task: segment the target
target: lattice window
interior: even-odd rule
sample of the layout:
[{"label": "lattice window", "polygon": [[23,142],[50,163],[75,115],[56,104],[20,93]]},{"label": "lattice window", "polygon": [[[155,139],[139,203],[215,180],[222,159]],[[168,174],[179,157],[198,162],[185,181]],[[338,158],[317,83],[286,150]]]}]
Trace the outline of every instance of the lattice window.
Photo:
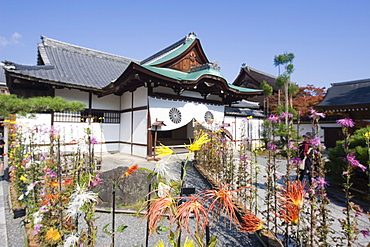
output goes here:
[{"label": "lattice window", "polygon": [[71,112],[62,112],[54,113],[54,121],[57,122],[87,122],[88,118],[91,118],[92,123],[93,122],[106,123],[120,123],[120,112],[118,111],[112,111],[96,110],[92,110],[90,115],[89,110],[84,110],[86,111],[73,113]]}]

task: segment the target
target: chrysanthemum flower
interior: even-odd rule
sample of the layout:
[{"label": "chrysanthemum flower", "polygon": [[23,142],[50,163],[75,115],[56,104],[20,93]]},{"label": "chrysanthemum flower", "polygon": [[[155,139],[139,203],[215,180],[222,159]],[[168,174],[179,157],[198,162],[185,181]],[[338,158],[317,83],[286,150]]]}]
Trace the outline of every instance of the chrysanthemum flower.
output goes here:
[{"label": "chrysanthemum flower", "polygon": [[343,118],[345,119],[340,119],[336,121],[340,126],[341,124],[341,127],[354,127],[355,124],[353,120],[348,118]]},{"label": "chrysanthemum flower", "polygon": [[143,205],[150,203],[149,208],[146,216],[148,221],[150,232],[152,233],[156,230],[158,222],[159,223],[166,215],[170,218],[171,223],[175,213],[176,200],[171,196],[170,192],[166,191],[162,191],[166,194],[166,196],[158,198],[151,199],[144,203]]},{"label": "chrysanthemum flower", "polygon": [[77,245],[79,238],[79,237],[73,234],[69,235],[67,236],[69,237],[67,237],[63,246],[64,247],[72,247],[70,246],[74,247],[76,243]]},{"label": "chrysanthemum flower", "polygon": [[128,169],[124,174],[123,173],[121,177],[124,178],[122,177],[127,177],[132,174],[138,170],[138,165],[136,165],[138,164],[134,165],[128,168]]},{"label": "chrysanthemum flower", "polygon": [[271,114],[268,118],[269,121],[273,123],[277,123],[280,122],[280,118],[277,116],[273,114]]},{"label": "chrysanthemum flower", "polygon": [[227,184],[219,183],[219,185],[216,189],[203,191],[200,195],[204,200],[210,200],[212,201],[208,209],[210,212],[214,213],[214,209],[215,209],[217,205],[217,212],[220,214],[225,213],[229,218],[231,223],[237,224],[238,220],[236,214],[238,210],[233,201],[233,197],[236,193],[242,189],[247,188],[245,187],[233,190],[229,190],[229,188],[233,186],[231,184]]},{"label": "chrysanthemum flower", "polygon": [[361,169],[363,171],[367,170],[366,169],[366,167],[364,165],[360,164],[360,163],[353,154],[355,153],[353,152],[352,152],[348,154],[347,155],[346,157],[352,167],[357,167]]},{"label": "chrysanthemum flower", "polygon": [[300,208],[295,205],[288,203],[284,203],[280,205],[279,204],[278,213],[273,212],[276,216],[282,219],[287,223],[297,224],[299,220],[299,216]]},{"label": "chrysanthemum flower", "polygon": [[97,200],[97,194],[91,191],[86,191],[88,190],[84,187],[86,186],[80,186],[78,183],[74,192],[70,197],[70,202],[68,206],[66,211],[67,219],[72,218],[76,216],[79,210],[85,203],[89,203]]},{"label": "chrysanthemum flower", "polygon": [[313,109],[311,109],[310,112],[311,116],[310,114],[309,118],[318,118],[322,117],[320,118],[325,118],[326,115],[324,113],[320,113]]},{"label": "chrysanthemum flower", "polygon": [[51,228],[47,231],[46,236],[46,240],[51,240],[56,241],[60,239],[61,237],[61,236],[58,230],[56,228],[55,230],[52,228]]},{"label": "chrysanthemum flower", "polygon": [[254,232],[262,229],[263,228],[263,224],[262,220],[255,216],[253,213],[249,212],[242,216],[241,228],[240,232],[244,232],[245,233],[250,232]]},{"label": "chrysanthemum flower", "polygon": [[161,156],[166,156],[174,154],[174,151],[168,147],[162,144],[159,145],[161,146],[156,147],[155,153],[156,151],[156,156],[160,157]]},{"label": "chrysanthemum flower", "polygon": [[306,183],[307,182],[303,183],[302,182],[298,180],[296,181],[288,181],[286,187],[287,188],[281,188],[279,194],[281,197],[280,201],[283,201],[283,203],[289,203],[298,207],[299,209],[303,204],[303,202],[306,192],[304,189],[306,185]]},{"label": "chrysanthemum flower", "polygon": [[189,227],[189,221],[190,217],[194,217],[196,223],[197,229],[200,229],[202,233],[204,232],[205,228],[208,224],[207,210],[204,208],[203,203],[200,198],[194,197],[196,196],[191,195],[190,197],[183,197],[180,199],[185,200],[178,208],[178,212],[177,210],[176,216],[173,220],[173,222],[178,221],[180,225],[185,231],[190,232]]},{"label": "chrysanthemum flower", "polygon": [[191,152],[197,151],[201,149],[202,145],[210,141],[210,139],[208,139],[208,135],[206,134],[204,134],[196,140],[194,142],[187,146],[184,147],[190,150],[188,151]]}]

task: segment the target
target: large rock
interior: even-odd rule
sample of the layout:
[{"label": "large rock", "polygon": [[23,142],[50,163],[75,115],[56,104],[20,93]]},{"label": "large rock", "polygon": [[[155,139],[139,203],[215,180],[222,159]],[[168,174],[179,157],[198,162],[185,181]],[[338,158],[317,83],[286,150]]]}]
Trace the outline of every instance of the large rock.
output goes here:
[{"label": "large rock", "polygon": [[128,167],[117,167],[117,168],[101,173],[99,177],[103,179],[103,183],[95,187],[94,192],[99,192],[99,197],[97,207],[106,208],[111,208],[112,204],[112,200],[113,184],[115,181],[116,185],[115,194],[116,198],[115,205],[124,204],[125,206],[129,206],[137,204],[146,200],[145,196],[149,193],[149,183],[148,178],[149,172],[141,170],[137,170],[136,172],[132,174],[127,177],[122,178],[121,175],[127,171]]}]

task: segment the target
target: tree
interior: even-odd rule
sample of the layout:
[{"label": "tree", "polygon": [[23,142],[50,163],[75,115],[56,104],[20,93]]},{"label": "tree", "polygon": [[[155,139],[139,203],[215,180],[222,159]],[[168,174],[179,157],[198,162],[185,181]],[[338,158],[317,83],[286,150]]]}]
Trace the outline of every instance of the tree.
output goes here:
[{"label": "tree", "polygon": [[7,119],[10,114],[19,114],[24,115],[28,113],[50,113],[68,111],[75,112],[84,110],[85,103],[76,101],[68,101],[60,97],[36,97],[24,99],[25,98],[19,98],[15,95],[0,95],[0,119]]},{"label": "tree", "polygon": [[[283,111],[288,112],[289,110],[289,94],[288,90],[290,83],[290,76],[293,72],[294,70],[294,66],[292,63],[294,58],[294,54],[292,53],[286,53],[288,52],[284,53],[285,54],[275,56],[274,59],[274,65],[278,67],[279,71],[279,75],[276,80],[276,84],[280,87],[284,86],[285,96],[285,110]],[[280,72],[280,66],[283,65],[285,69],[285,70],[281,75]],[[285,123],[288,124],[288,116],[286,116],[285,119]],[[279,89],[279,93],[280,95],[280,91]]]},{"label": "tree", "polygon": [[266,108],[266,113],[268,116],[269,112],[269,99],[272,94],[273,94],[273,90],[272,86],[268,84],[264,79],[260,85],[260,90],[261,88],[264,92],[265,97],[266,95],[266,105],[265,110]]},{"label": "tree", "polygon": [[[322,101],[325,95],[325,87],[321,88],[315,87],[312,85],[308,85],[304,87],[299,87],[296,94],[293,93],[293,83],[290,87],[289,92],[292,96],[292,105],[290,109],[294,108],[298,112],[300,112],[300,116],[310,116],[310,110],[317,104]],[[270,109],[269,109],[272,113],[279,114],[283,111],[283,107],[278,104],[277,94],[270,97]],[[290,113],[295,113],[289,110]],[[283,99],[285,101],[285,95]]]}]

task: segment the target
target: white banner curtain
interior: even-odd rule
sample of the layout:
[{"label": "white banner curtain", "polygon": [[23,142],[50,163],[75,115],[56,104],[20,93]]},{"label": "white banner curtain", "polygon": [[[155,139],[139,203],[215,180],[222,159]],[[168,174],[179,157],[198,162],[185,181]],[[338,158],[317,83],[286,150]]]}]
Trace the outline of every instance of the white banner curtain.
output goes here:
[{"label": "white banner curtain", "polygon": [[166,131],[176,129],[184,126],[194,119],[201,124],[206,128],[210,128],[206,120],[213,119],[215,123],[221,124],[224,118],[224,106],[215,105],[178,100],[177,101],[173,100],[160,99],[149,97],[149,108],[151,121],[151,125],[156,121],[163,121],[166,126],[162,126],[158,128],[158,131]]}]

